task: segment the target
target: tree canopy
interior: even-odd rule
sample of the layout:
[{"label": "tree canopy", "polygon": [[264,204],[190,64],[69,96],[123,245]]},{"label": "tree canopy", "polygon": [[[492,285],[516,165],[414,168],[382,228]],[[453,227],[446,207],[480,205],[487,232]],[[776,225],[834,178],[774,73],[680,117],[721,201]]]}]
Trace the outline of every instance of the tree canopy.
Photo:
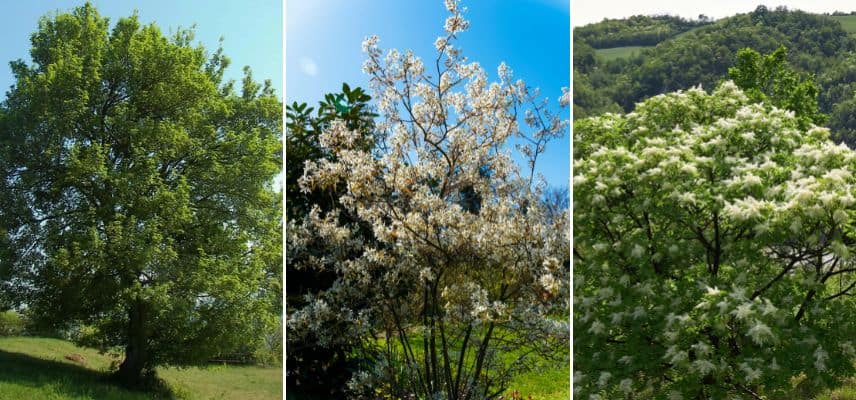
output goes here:
[{"label": "tree canopy", "polygon": [[819,89],[812,79],[799,76],[786,62],[787,49],[783,46],[769,54],[763,55],[752,49],[742,49],[737,52],[737,60],[734,67],[729,68],[728,73],[730,79],[753,101],[792,111],[800,122],[802,128],[806,130],[811,124],[820,125],[826,123],[827,117],[818,110],[818,95]]},{"label": "tree canopy", "polygon": [[193,44],[193,31],[180,29],[167,38],[155,24],[143,25],[135,14],[111,25],[90,3],[70,11],[42,18],[31,38],[31,64],[21,60],[11,62],[15,82],[1,106],[0,137],[3,230],[0,263],[6,287],[14,290],[13,298],[43,324],[85,332],[78,340],[105,348],[122,347],[126,356],[117,374],[127,384],[137,384],[158,365],[191,365],[257,339],[276,321],[281,273],[281,201],[272,181],[281,168],[281,104],[269,82],[256,83],[247,66],[239,94],[235,92],[233,82],[222,80],[229,61],[221,49],[213,53]]}]

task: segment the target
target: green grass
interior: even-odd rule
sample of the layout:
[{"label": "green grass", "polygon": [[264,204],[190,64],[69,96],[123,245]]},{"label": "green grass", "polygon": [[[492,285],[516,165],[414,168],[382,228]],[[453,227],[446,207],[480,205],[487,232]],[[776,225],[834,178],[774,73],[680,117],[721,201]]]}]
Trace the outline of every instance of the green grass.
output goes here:
[{"label": "green grass", "polygon": [[[564,356],[558,358],[562,361],[533,358],[533,368],[529,371],[521,373],[513,377],[504,394],[510,397],[516,390],[521,399],[542,400],[566,400],[570,398],[570,381],[569,348],[557,349]],[[418,359],[423,354],[422,347],[422,337],[418,334],[408,335],[408,341]],[[507,353],[500,356],[503,361],[510,364],[519,356],[514,353]],[[395,347],[400,349],[397,339]]]},{"label": "green grass", "polygon": [[[141,400],[158,398],[156,394],[128,391],[106,381],[106,373],[113,359],[108,355],[101,355],[96,350],[78,347],[66,341],[55,339],[23,337],[0,337],[0,400],[34,399],[55,400]],[[159,375],[173,391],[174,398],[192,400],[227,399],[265,400],[282,398],[282,369],[247,366],[210,366],[206,368],[175,369],[163,368],[158,370]],[[80,354],[85,358],[85,364],[81,365],[65,359],[65,355]]]},{"label": "green grass", "polygon": [[856,15],[850,15],[846,16],[831,16],[831,18],[840,22],[844,30],[851,35],[856,35]]},{"label": "green grass", "polygon": [[620,47],[601,49],[596,49],[596,52],[603,60],[608,61],[620,58],[628,58],[638,53],[644,49],[650,48],[652,46],[623,46],[625,47]]},{"label": "green grass", "polygon": [[815,399],[817,400],[856,400],[856,381],[850,384],[822,394]]},{"label": "green grass", "polygon": [[539,370],[522,374],[514,378],[509,387],[506,393],[510,393],[516,390],[524,399],[530,396],[534,400],[566,400],[570,398],[570,366],[566,365],[544,366]]},{"label": "green grass", "polygon": [[[609,61],[621,58],[629,58],[640,53],[642,50],[650,48],[655,46],[625,46],[621,47],[595,49],[596,53],[605,61]],[[711,25],[702,25],[677,34],[665,40],[671,40],[691,33],[703,28],[710,26]]]}]

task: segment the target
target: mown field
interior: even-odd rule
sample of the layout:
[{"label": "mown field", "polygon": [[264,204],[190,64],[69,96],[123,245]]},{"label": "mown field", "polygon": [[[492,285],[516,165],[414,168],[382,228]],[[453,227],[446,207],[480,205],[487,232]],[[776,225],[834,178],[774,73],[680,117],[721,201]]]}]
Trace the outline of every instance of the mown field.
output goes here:
[{"label": "mown field", "polygon": [[[602,57],[604,61],[608,61],[620,58],[627,58],[639,53],[641,50],[653,47],[654,46],[622,46],[624,47],[604,48],[595,50],[598,55]],[[845,16],[830,16],[830,18],[840,22],[845,31],[852,35],[856,35],[856,15],[849,15]],[[707,26],[707,25],[704,26],[696,27],[680,33],[672,37],[672,39],[683,36]]]},{"label": "mown field", "polygon": [[843,29],[851,35],[856,34],[856,15],[850,15],[846,16],[831,16],[831,18],[840,22]]},{"label": "mown field", "polygon": [[625,47],[620,47],[600,49],[596,49],[596,53],[605,61],[621,58],[626,58],[630,57],[644,49],[652,47],[653,46],[623,46]]},{"label": "mown field", "polygon": [[525,399],[530,395],[532,400],[566,400],[570,398],[570,366],[566,364],[562,367],[561,365],[549,366],[542,366],[540,370],[522,374],[514,379],[506,393],[511,393],[516,391]]},{"label": "mown field", "polygon": [[[604,61],[608,61],[621,58],[628,58],[641,52],[642,50],[650,48],[655,46],[624,46],[622,47],[595,49],[595,51]],[[680,33],[670,38],[671,39],[685,35],[707,26],[707,25],[704,26],[696,27]],[[851,32],[856,32],[856,19],[853,19],[853,27],[854,31],[848,31]]]},{"label": "mown field", "polygon": [[[55,339],[24,337],[0,337],[0,400],[38,399],[51,400],[122,400],[175,399],[196,400],[231,399],[264,400],[282,399],[282,369],[250,366],[211,366],[204,368],[177,369],[167,368],[158,370],[158,374],[167,384],[172,392],[171,396],[124,390],[104,380],[112,359],[109,355],[101,355],[96,350],[78,347],[66,341]],[[78,363],[65,359],[67,355],[80,354],[86,361]]]}]

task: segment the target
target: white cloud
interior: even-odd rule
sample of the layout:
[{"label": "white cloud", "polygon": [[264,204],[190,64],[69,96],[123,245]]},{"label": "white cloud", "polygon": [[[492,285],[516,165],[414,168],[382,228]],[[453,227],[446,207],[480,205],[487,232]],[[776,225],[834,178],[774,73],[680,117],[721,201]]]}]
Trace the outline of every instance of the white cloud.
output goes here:
[{"label": "white cloud", "polygon": [[315,77],[318,73],[318,69],[317,65],[314,60],[307,57],[304,57],[299,60],[300,68],[304,74],[311,77]]}]

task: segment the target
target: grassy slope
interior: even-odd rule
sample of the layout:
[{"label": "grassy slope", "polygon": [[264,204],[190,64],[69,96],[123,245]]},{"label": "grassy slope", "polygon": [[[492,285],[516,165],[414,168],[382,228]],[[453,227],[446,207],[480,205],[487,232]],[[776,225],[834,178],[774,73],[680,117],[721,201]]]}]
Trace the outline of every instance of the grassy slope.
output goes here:
[{"label": "grassy slope", "polygon": [[[104,381],[105,373],[111,362],[110,356],[100,354],[94,350],[77,347],[68,342],[55,339],[20,337],[0,337],[0,400],[27,399],[66,400],[121,400],[139,400],[156,398],[152,394],[126,391]],[[178,398],[192,400],[227,399],[265,400],[282,398],[282,368],[215,366],[204,369],[160,369],[159,374],[170,386]],[[85,366],[68,361],[64,356],[77,353],[84,356],[86,360]]]},{"label": "grassy slope", "polygon": [[[597,54],[601,56],[606,61],[621,58],[627,58],[637,53],[641,50],[653,46],[626,46],[622,47],[596,49]],[[850,15],[846,16],[831,16],[829,17],[840,22],[844,30],[850,34],[856,36],[856,15]],[[704,26],[696,27],[678,34],[671,38],[671,39],[686,35],[699,29],[709,26],[704,24]]]},{"label": "grassy slope", "polygon": [[595,49],[596,53],[605,61],[621,58],[628,58],[642,50],[652,46],[623,46],[625,47],[620,47],[601,49]]},{"label": "grassy slope", "polygon": [[[640,52],[641,50],[653,47],[654,46],[625,46],[621,47],[607,48],[599,49],[595,49],[596,53],[605,61],[621,58],[628,58]],[[704,26],[695,27],[686,31],[677,34],[670,38],[666,39],[667,40],[673,39],[690,33],[710,25],[702,25]],[[852,33],[852,32],[856,31],[856,19],[853,19],[853,27],[854,31],[850,31],[845,25],[845,29]],[[841,17],[844,18],[851,18],[849,17]],[[841,21],[843,25],[845,22]]]},{"label": "grassy slope", "polygon": [[509,388],[505,393],[510,393],[516,390],[519,393],[525,398],[530,395],[533,400],[566,400],[570,398],[570,369],[569,365],[558,365],[551,367],[544,367],[543,370],[522,374],[514,378]]},{"label": "grassy slope", "polygon": [[831,16],[831,18],[840,22],[843,29],[851,35],[856,34],[856,16],[850,15],[846,16]]}]

